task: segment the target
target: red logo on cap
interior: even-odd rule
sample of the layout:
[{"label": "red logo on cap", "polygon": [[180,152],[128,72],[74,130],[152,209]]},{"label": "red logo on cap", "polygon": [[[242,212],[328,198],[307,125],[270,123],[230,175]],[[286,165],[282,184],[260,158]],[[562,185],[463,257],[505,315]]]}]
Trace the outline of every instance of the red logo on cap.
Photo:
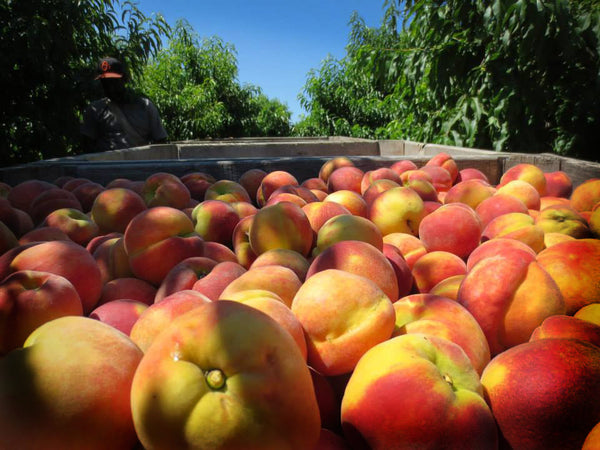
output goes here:
[{"label": "red logo on cap", "polygon": [[101,69],[103,72],[107,72],[110,68],[110,64],[105,60],[106,61],[102,61],[101,65]]}]

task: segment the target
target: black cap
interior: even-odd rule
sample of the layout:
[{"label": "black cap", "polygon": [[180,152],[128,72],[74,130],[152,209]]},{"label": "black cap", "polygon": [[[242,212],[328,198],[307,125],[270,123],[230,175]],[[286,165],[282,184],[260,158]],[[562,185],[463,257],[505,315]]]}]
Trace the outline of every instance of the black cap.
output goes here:
[{"label": "black cap", "polygon": [[99,60],[98,65],[98,74],[96,79],[109,78],[122,78],[125,76],[125,72],[123,64],[118,60],[114,58],[110,57],[106,57]]}]

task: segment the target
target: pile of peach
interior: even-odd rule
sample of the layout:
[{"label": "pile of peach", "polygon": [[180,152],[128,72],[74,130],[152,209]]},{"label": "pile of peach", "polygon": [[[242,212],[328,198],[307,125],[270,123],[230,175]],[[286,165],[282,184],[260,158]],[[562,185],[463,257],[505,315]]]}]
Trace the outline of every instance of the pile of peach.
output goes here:
[{"label": "pile of peach", "polygon": [[452,156],[440,152],[421,167],[406,159],[372,171],[362,171],[346,156],[329,159],[314,178],[299,180],[287,171],[248,170],[237,180],[220,180],[199,171],[180,177],[160,171],[141,181],[118,178],[103,186],[88,179],[63,177],[52,182],[29,180],[13,186],[0,183],[0,449],[300,449],[562,449],[600,449],[600,179],[591,179],[575,187],[565,172],[546,173],[530,163],[508,168],[497,185],[473,167],[460,170]]}]

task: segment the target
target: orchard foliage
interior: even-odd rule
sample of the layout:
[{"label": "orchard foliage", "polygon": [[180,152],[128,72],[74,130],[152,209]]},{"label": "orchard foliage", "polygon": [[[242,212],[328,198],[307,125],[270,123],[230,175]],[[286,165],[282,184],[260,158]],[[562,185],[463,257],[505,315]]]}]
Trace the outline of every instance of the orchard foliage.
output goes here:
[{"label": "orchard foliage", "polygon": [[78,151],[80,115],[87,104],[100,96],[99,83],[93,81],[97,60],[106,55],[118,57],[126,63],[135,77],[151,55],[158,51],[162,37],[169,29],[162,17],[146,17],[132,2],[116,0],[89,0],[69,1],[47,0],[0,0],[0,62],[3,68],[0,75],[4,99],[0,111],[0,149],[2,165],[18,163],[73,154]]},{"label": "orchard foliage", "polygon": [[157,54],[144,69],[137,85],[138,89],[154,101],[160,112],[170,140],[177,141],[210,137],[277,136],[289,135],[291,114],[286,106],[276,100],[269,99],[262,93],[260,88],[252,85],[241,85],[237,79],[238,74],[236,53],[232,45],[224,42],[218,37],[200,39],[187,22],[178,21],[168,45]]},{"label": "orchard foliage", "polygon": [[517,152],[551,152],[587,159],[598,159],[597,150],[600,146],[600,38],[600,9],[597,1],[476,0],[462,1],[409,0],[405,2],[386,0],[384,20],[379,28],[368,28],[358,16],[351,18],[351,31],[346,56],[340,60],[329,59],[310,73],[300,99],[308,114],[295,128],[298,135],[348,135],[360,137],[402,139]]}]

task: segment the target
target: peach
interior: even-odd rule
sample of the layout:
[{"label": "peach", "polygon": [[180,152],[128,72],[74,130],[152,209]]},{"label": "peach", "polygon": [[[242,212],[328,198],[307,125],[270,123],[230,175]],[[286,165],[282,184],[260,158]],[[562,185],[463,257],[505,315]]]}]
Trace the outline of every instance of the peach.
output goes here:
[{"label": "peach", "polygon": [[540,210],[539,215],[535,218],[535,223],[543,229],[545,233],[559,233],[568,235],[578,239],[590,237],[590,231],[588,227],[587,222],[577,211],[570,206],[566,205],[553,205]]},{"label": "peach", "polygon": [[0,355],[4,355],[10,351],[23,345],[27,337],[38,327],[45,323],[60,317],[74,315],[82,316],[83,312],[81,301],[77,292],[71,283],[64,277],[50,273],[31,270],[23,270],[12,273],[0,283]]},{"label": "peach", "polygon": [[317,233],[324,223],[329,219],[335,216],[343,214],[351,214],[351,212],[345,207],[340,204],[333,202],[318,201],[316,202],[309,203],[302,207],[302,209],[306,215],[314,232]]},{"label": "peach", "polygon": [[91,239],[86,246],[86,250],[91,254],[92,254],[105,242],[112,239],[117,238],[123,237],[123,234],[118,232],[111,232],[106,234],[102,234]]},{"label": "peach", "polygon": [[363,241],[351,240],[344,240],[333,244],[325,249],[314,258],[309,267],[306,277],[308,279],[318,273],[330,269],[337,269],[363,276],[374,282],[388,297],[394,303],[399,297],[398,281],[393,266],[382,251]]},{"label": "peach", "polygon": [[264,266],[277,265],[289,268],[297,275],[301,282],[305,280],[310,264],[306,257],[295,251],[287,249],[273,249],[265,252],[258,256],[256,260],[251,264],[250,269]]},{"label": "peach", "polygon": [[258,210],[252,203],[245,201],[239,201],[235,202],[229,203],[237,213],[240,219],[247,216],[255,214]]},{"label": "peach", "polygon": [[444,251],[431,251],[419,258],[415,263],[412,269],[412,272],[418,292],[423,293],[427,293],[436,285],[440,282],[452,276],[466,274],[467,270],[465,262],[459,257],[452,253]]},{"label": "peach", "polygon": [[190,290],[198,280],[207,276],[217,264],[217,262],[209,258],[197,256],[184,259],[173,267],[167,274],[161,283],[157,291],[154,299],[154,303],[159,303],[166,297],[176,292],[183,290]]},{"label": "peach", "polygon": [[508,238],[518,240],[528,245],[537,253],[544,249],[544,231],[542,227],[535,224],[535,220],[530,215],[521,213],[507,213],[494,218],[483,230],[481,237],[482,242],[496,238]]},{"label": "peach", "polygon": [[[373,201],[381,193],[395,187],[399,187],[401,185],[393,180],[387,179],[379,179],[381,180],[376,180],[372,183],[369,186],[363,193],[363,197],[369,208]],[[426,192],[421,193],[422,198],[427,196]],[[433,186],[431,186],[431,190],[433,190]]]},{"label": "peach", "polygon": [[405,259],[411,271],[415,262],[422,256],[427,253],[425,246],[419,238],[412,235],[412,234],[396,232],[397,233],[391,233],[383,237],[384,244],[390,244],[397,248]]},{"label": "peach", "polygon": [[320,432],[319,411],[309,370],[295,342],[288,332],[267,315],[251,307],[237,302],[219,301],[202,305],[179,317],[157,337],[142,359],[136,371],[131,390],[131,408],[138,437],[145,448],[286,448],[312,449],[318,441]]},{"label": "peach", "polygon": [[252,268],[229,283],[220,294],[219,300],[223,299],[227,300],[228,296],[244,290],[248,290],[261,289],[273,292],[278,295],[287,306],[290,306],[294,297],[302,284],[296,274],[289,268],[277,265]]},{"label": "peach", "polygon": [[306,280],[295,295],[291,307],[292,311],[301,323],[306,334],[308,350],[308,364],[320,373],[327,376],[344,374],[352,371],[361,357],[368,349],[390,337],[394,328],[395,315],[392,303],[384,292],[368,278],[338,269],[329,269],[317,273]]},{"label": "peach", "polygon": [[288,184],[281,186],[274,190],[268,198],[266,202],[272,201],[274,196],[281,194],[292,194],[302,199],[306,203],[310,203],[318,200],[314,193],[309,189],[301,186]]},{"label": "peach", "polygon": [[591,211],[596,204],[600,201],[600,178],[593,178],[585,181],[576,187],[573,191],[570,197],[571,206],[578,212]]},{"label": "peach", "polygon": [[546,178],[543,171],[538,167],[532,164],[526,163],[522,163],[514,166],[505,171],[500,180],[499,187],[503,186],[514,180],[519,180],[527,182],[537,190],[540,196],[546,195]]},{"label": "peach", "polygon": [[529,212],[527,207],[523,201],[516,197],[508,194],[496,193],[496,194],[482,201],[478,205],[475,209],[475,211],[481,219],[483,229],[495,218],[501,215],[515,212],[517,213],[528,214]]},{"label": "peach", "polygon": [[34,224],[32,218],[26,212],[16,208],[13,208],[16,216],[16,221],[15,236],[19,237],[30,231],[34,228]]},{"label": "peach", "polygon": [[7,251],[18,246],[19,242],[14,234],[9,227],[7,227],[4,223],[0,221],[0,255],[4,254]]},{"label": "peach", "polygon": [[350,378],[343,397],[341,408],[341,418],[344,435],[353,448],[387,449],[398,448],[457,448],[494,449],[498,447],[498,434],[493,416],[483,397],[483,389],[478,375],[467,356],[460,346],[446,339],[431,335],[407,334],[390,339],[371,348],[360,360]]},{"label": "peach", "polygon": [[54,449],[78,448],[127,450],[133,448],[137,441],[131,413],[130,400],[130,390],[133,377],[143,355],[140,349],[124,334],[108,325],[86,317],[66,316],[47,322],[30,334],[22,348],[16,349],[0,360],[0,433],[3,447],[15,449],[35,448]]},{"label": "peach", "polygon": [[478,322],[487,338],[492,357],[514,346],[528,341],[532,332],[548,317],[552,315],[565,313],[565,302],[558,286],[551,276],[538,262],[526,259],[518,252],[507,252],[501,255],[488,257],[479,261],[466,275],[459,289],[457,301],[469,310]]},{"label": "peach", "polygon": [[327,195],[323,201],[326,202],[333,202],[342,205],[352,214],[357,216],[366,217],[368,216],[368,206],[364,198],[356,192],[348,190],[338,190]]},{"label": "peach", "polygon": [[110,301],[122,299],[129,299],[138,301],[147,305],[153,304],[157,289],[149,283],[140,279],[129,277],[125,277],[121,278],[116,278],[103,285],[100,298],[97,304],[99,306]]},{"label": "peach", "polygon": [[590,322],[597,325],[600,325],[600,303],[592,303],[583,307],[576,311],[573,317]]},{"label": "peach", "polygon": [[370,244],[380,251],[383,249],[383,240],[382,235],[378,227],[371,221],[360,216],[345,214],[334,216],[322,225],[317,234],[316,241],[316,245],[313,251],[313,256],[316,256],[332,245],[338,242],[350,240],[362,241]]},{"label": "peach", "polygon": [[124,244],[124,240],[122,236],[112,238],[101,242],[94,251],[92,255],[97,264],[101,274],[102,284],[105,284],[114,279],[119,278],[125,278],[134,276]]},{"label": "peach", "polygon": [[412,170],[408,170],[402,173],[400,177],[402,184],[404,185],[413,180],[424,180],[429,182],[433,185],[433,176],[427,172],[423,170],[419,169]]},{"label": "peach", "polygon": [[446,204],[458,202],[466,204],[475,210],[483,201],[490,198],[496,193],[496,189],[483,180],[477,179],[473,179],[469,180],[461,181],[451,187],[446,193],[444,199],[444,203]]},{"label": "peach", "polygon": [[432,183],[435,188],[438,192],[446,192],[452,187],[453,183],[452,176],[448,170],[443,167],[434,165],[426,165],[418,169],[429,174],[432,178]]},{"label": "peach", "polygon": [[540,198],[540,211],[544,209],[549,206],[560,205],[562,205],[571,206],[570,202],[571,201],[567,198],[548,196],[544,196]]},{"label": "peach", "polygon": [[560,242],[563,242],[569,240],[575,240],[575,238],[571,236],[561,233],[552,232],[548,232],[544,234],[544,242],[545,248],[549,247],[556,244]]},{"label": "peach", "polygon": [[218,242],[224,245],[231,245],[233,230],[241,218],[229,202],[218,200],[205,200],[197,205],[192,212],[192,218],[194,225],[195,232],[206,241]]},{"label": "peach", "polygon": [[324,191],[317,189],[311,189],[311,191],[315,196],[316,197],[318,202],[322,202],[325,201],[325,200],[328,195],[328,193]]},{"label": "peach", "polygon": [[199,292],[192,290],[182,290],[164,298],[161,302],[150,305],[143,311],[133,325],[130,331],[130,337],[143,352],[146,352],[156,337],[173,322],[174,319],[205,303],[210,303],[211,300]]},{"label": "peach", "polygon": [[238,183],[245,189],[249,196],[251,200],[256,199],[256,195],[261,182],[268,173],[262,169],[254,168],[245,171],[238,179]]},{"label": "peach", "polygon": [[327,186],[326,182],[320,178],[316,177],[312,177],[312,178],[305,179],[300,185],[301,186],[310,189],[311,191],[318,190],[323,192],[328,193]]},{"label": "peach", "polygon": [[566,314],[571,315],[588,304],[597,302],[600,297],[600,256],[600,240],[594,239],[579,239],[581,240],[568,241],[556,244],[540,252],[537,257],[539,263],[552,277],[560,289],[566,305]]},{"label": "peach", "polygon": [[105,190],[105,189],[101,184],[93,182],[84,183],[72,190],[72,192],[79,201],[82,207],[82,211],[87,212],[91,211],[95,199],[99,193]]},{"label": "peach", "polygon": [[479,217],[471,207],[463,203],[449,203],[440,207],[423,218],[418,229],[418,235],[428,252],[441,251],[452,253],[461,258],[467,258],[472,251],[479,245],[483,229]]},{"label": "peach", "polygon": [[74,177],[62,184],[61,188],[72,192],[78,187],[84,184],[92,182],[90,179],[82,177]]},{"label": "peach", "polygon": [[408,160],[401,160],[394,162],[390,167],[390,169],[397,173],[399,176],[406,171],[410,170],[414,170],[418,169],[417,165],[412,161]]},{"label": "peach", "polygon": [[385,167],[382,167],[377,169],[371,170],[365,172],[361,181],[361,194],[365,195],[364,194],[369,187],[377,180],[385,180],[392,181],[399,185],[401,183],[400,176],[396,172],[389,168]]},{"label": "peach", "polygon": [[590,231],[594,237],[600,239],[600,201],[592,211],[588,220],[589,227]]},{"label": "peach", "polygon": [[439,282],[429,290],[429,293],[432,294],[451,299],[456,301],[458,297],[458,291],[462,282],[467,274],[461,274],[457,275],[451,276]]},{"label": "peach", "polygon": [[343,156],[338,156],[324,162],[320,168],[319,171],[318,177],[327,183],[330,176],[333,171],[339,168],[344,167],[351,167],[355,166],[354,162],[347,157]]},{"label": "peach", "polygon": [[507,445],[516,449],[554,449],[581,448],[587,435],[600,420],[600,406],[596,400],[600,394],[600,349],[586,342],[575,339],[554,338],[527,342],[507,350],[493,359],[483,372],[481,382],[485,390],[486,398]]},{"label": "peach", "polygon": [[432,183],[426,180],[418,179],[411,179],[406,182],[403,185],[415,191],[421,198],[425,202],[437,202],[439,198],[439,194],[436,189]]},{"label": "peach", "polygon": [[[0,197],[0,220],[11,230],[15,237],[20,238],[25,232],[29,232],[34,226],[33,222],[27,213],[24,212],[13,207],[7,199]],[[24,225],[23,217],[29,218],[30,223],[26,226],[22,226]]]},{"label": "peach", "polygon": [[204,200],[218,200],[230,203],[240,201],[253,202],[248,193],[242,185],[232,180],[222,179],[216,181],[208,187],[205,193]]},{"label": "peach", "polygon": [[458,167],[455,161],[450,154],[444,152],[440,152],[432,157],[427,161],[426,166],[437,166],[441,167],[445,169],[450,173],[451,179],[454,184],[458,176],[459,172]]},{"label": "peach", "polygon": [[108,189],[117,188],[122,188],[131,189],[132,183],[134,183],[133,181],[127,178],[115,178],[117,179],[113,179],[106,184],[106,188]]},{"label": "peach", "polygon": [[205,195],[206,191],[216,180],[212,175],[202,172],[191,172],[193,173],[188,173],[180,177],[181,182],[185,185],[190,193],[190,198],[200,202],[204,200]]},{"label": "peach", "polygon": [[212,259],[217,262],[223,262],[228,261],[233,262],[237,262],[237,258],[234,252],[229,247],[217,242],[209,241],[204,242],[204,251],[203,256]]},{"label": "peach", "polygon": [[324,201],[325,199],[328,195],[328,193],[324,191],[316,189],[311,189],[311,191],[315,196],[317,199],[317,201]]},{"label": "peach", "polygon": [[147,177],[144,183],[141,194],[148,208],[160,206],[171,207],[177,209],[184,209],[189,204],[191,197],[190,192],[180,178],[172,174],[164,172],[158,172]]},{"label": "peach", "polygon": [[278,203],[286,201],[295,204],[301,208],[307,204],[305,200],[299,196],[295,194],[287,193],[273,193],[266,202],[264,206],[269,206]]},{"label": "peach", "polygon": [[204,248],[204,240],[194,232],[194,225],[185,213],[172,207],[160,206],[145,210],[132,219],[125,231],[124,238],[125,249],[128,255],[131,270],[135,276],[149,282],[154,285],[159,285],[167,274],[176,264],[189,257],[196,256],[202,256]]},{"label": "peach", "polygon": [[536,253],[526,244],[516,239],[504,238],[496,238],[491,240],[484,242],[473,251],[469,256],[467,260],[467,271],[469,271],[480,261],[486,258],[503,254],[516,252],[520,259],[530,261],[534,261],[536,258]]},{"label": "peach", "polygon": [[479,170],[475,168],[466,167],[468,168],[461,169],[455,182],[457,183],[461,181],[464,181],[472,179],[477,179],[482,180],[489,183],[490,181],[486,174]]},{"label": "peach", "polygon": [[407,187],[396,187],[388,190],[379,195],[373,202],[369,211],[369,218],[379,229],[383,236],[388,234],[397,232],[408,233],[416,236],[418,234],[419,226],[426,214],[423,201],[419,195],[413,190]]},{"label": "peach", "polygon": [[191,289],[204,295],[212,301],[216,301],[227,286],[237,278],[246,272],[246,269],[237,263],[228,261],[218,263],[206,276],[198,279],[193,285]]},{"label": "peach", "polygon": [[113,300],[96,307],[89,315],[90,318],[98,320],[111,326],[129,336],[131,329],[142,313],[148,308],[147,304],[135,300],[127,299],[121,299],[117,300]]},{"label": "peach", "polygon": [[277,170],[268,173],[262,180],[257,190],[256,197],[256,204],[260,207],[264,206],[271,195],[275,190],[283,186],[289,185],[298,186],[299,184],[297,179],[287,171]]},{"label": "peach", "polygon": [[474,369],[480,374],[490,360],[490,349],[483,331],[473,316],[461,305],[454,300],[429,293],[409,295],[400,299],[393,304],[396,316],[396,326],[393,336],[418,333],[435,336],[449,340],[460,346],[469,358]]},{"label": "peach", "polygon": [[87,245],[91,239],[99,235],[99,228],[96,223],[80,210],[69,208],[61,208],[49,213],[41,224],[42,227],[53,227],[61,230],[73,241],[83,246]]},{"label": "peach", "polygon": [[255,216],[248,216],[241,219],[236,226],[232,234],[232,244],[235,255],[239,264],[248,269],[257,256],[255,252],[253,251],[249,241],[250,229]]},{"label": "peach", "polygon": [[53,188],[43,192],[33,200],[30,206],[30,216],[34,224],[38,225],[43,221],[46,216],[57,209],[66,208],[76,209],[80,211],[82,210],[81,204],[72,192],[58,188]]},{"label": "peach", "polygon": [[282,301],[266,296],[256,296],[244,297],[243,293],[249,291],[241,291],[229,298],[230,300],[239,302],[263,312],[274,320],[286,330],[294,340],[297,345],[304,360],[307,358],[307,346],[303,328],[300,322],[292,312],[289,307],[285,305]]},{"label": "peach", "polygon": [[3,270],[0,276],[1,280],[13,272],[24,270],[31,270],[43,272],[48,272],[65,277],[75,288],[81,300],[84,314],[89,313],[94,307],[99,299],[102,287],[102,283],[100,271],[94,259],[86,249],[75,243],[66,241],[50,241],[20,246],[13,249],[14,253],[7,252],[3,256],[8,264],[0,266]]},{"label": "peach", "polygon": [[289,202],[283,202],[261,208],[254,216],[249,232],[249,243],[255,254],[259,255],[271,249],[282,248],[296,251],[304,256],[308,255],[312,249],[314,236],[309,220],[301,207]]},{"label": "peach", "polygon": [[578,339],[589,342],[600,347],[600,326],[596,324],[572,316],[562,315],[556,315],[546,318],[542,324],[534,330],[530,338],[530,341],[553,338],[567,338]]},{"label": "peach", "polygon": [[340,190],[349,190],[361,194],[361,183],[365,173],[357,167],[353,166],[349,166],[347,167],[341,167],[335,170],[330,175],[327,184],[329,192],[334,192]]},{"label": "peach", "polygon": [[8,194],[12,188],[9,184],[4,182],[0,182],[0,196],[1,198],[5,198],[9,195]]},{"label": "peach", "polygon": [[594,426],[591,431],[587,435],[582,447],[582,450],[594,450],[600,447],[600,422]]},{"label": "peach", "polygon": [[543,174],[546,180],[546,190],[544,195],[549,196],[559,197],[568,199],[571,195],[573,190],[573,183],[570,177],[566,172],[560,170]]},{"label": "peach", "polygon": [[411,269],[399,249],[392,244],[384,243],[383,246],[383,253],[387,259],[391,264],[395,274],[398,287],[398,298],[404,297],[411,292],[414,282],[414,278],[412,274]]},{"label": "peach", "polygon": [[94,222],[98,225],[101,233],[106,233],[115,232],[124,233],[127,226],[132,219],[140,213],[147,209],[146,205],[142,197],[130,189],[120,188],[111,188],[105,190],[98,194],[92,206],[90,216]]},{"label": "peach", "polygon": [[534,186],[523,180],[514,180],[498,187],[496,192],[499,194],[511,195],[520,200],[525,204],[528,209],[535,210],[539,210],[541,204],[540,195]]},{"label": "peach", "polygon": [[35,179],[31,179],[19,183],[11,188],[6,197],[12,206],[17,209],[22,210],[31,215],[30,207],[32,202],[43,192],[47,190],[56,188],[56,185],[45,181]]}]

